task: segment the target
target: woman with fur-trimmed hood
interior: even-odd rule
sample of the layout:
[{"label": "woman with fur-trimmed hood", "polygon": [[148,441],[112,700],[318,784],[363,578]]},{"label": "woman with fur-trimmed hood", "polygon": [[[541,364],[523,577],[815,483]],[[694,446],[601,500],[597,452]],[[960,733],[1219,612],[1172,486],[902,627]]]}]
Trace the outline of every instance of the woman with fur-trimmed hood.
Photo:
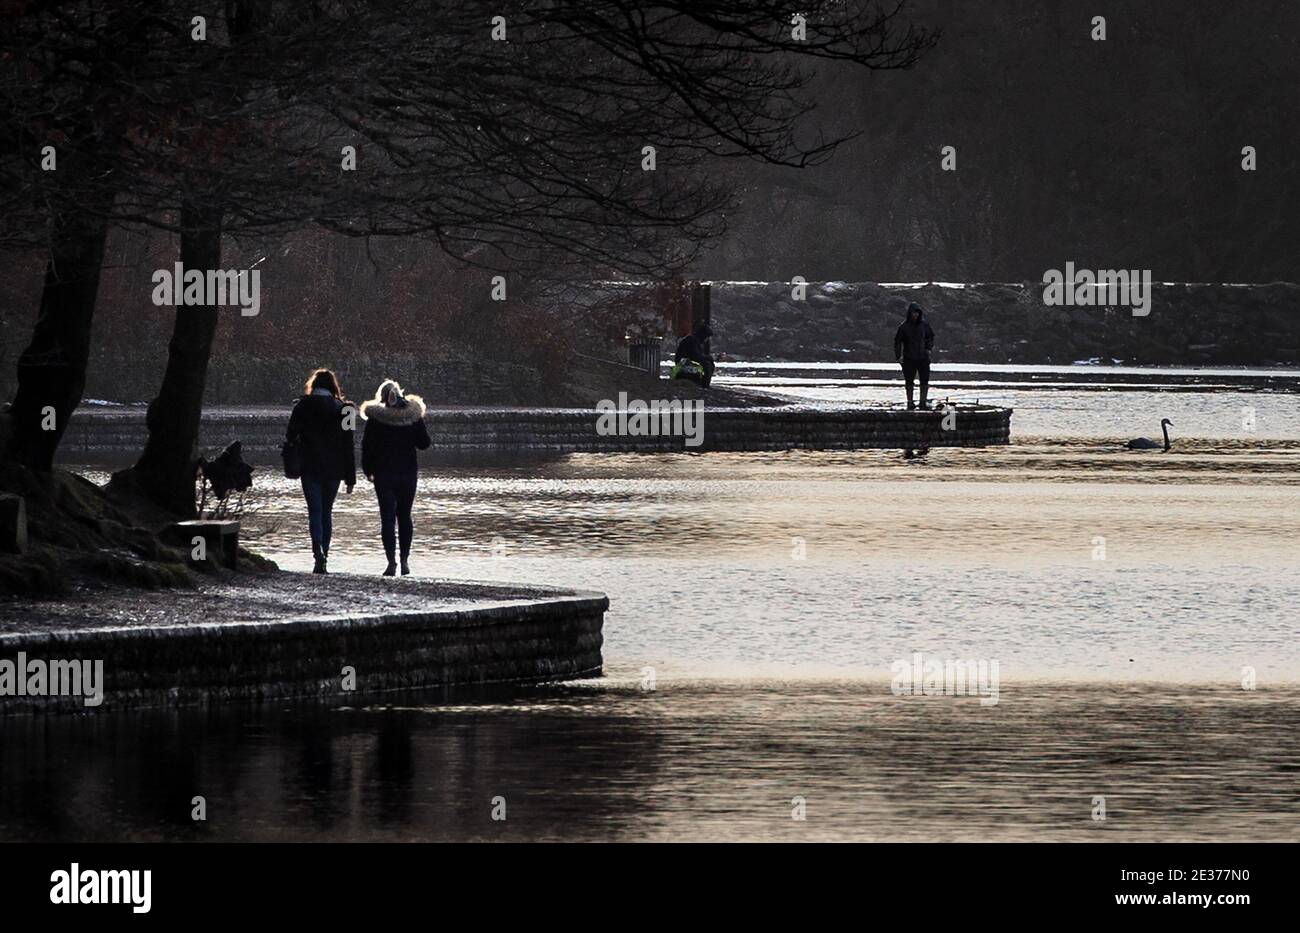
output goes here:
[{"label": "woman with fur-trimmed hood", "polygon": [[400,538],[400,568],[403,575],[410,574],[408,562],[413,534],[412,509],[418,478],[417,450],[429,449],[431,440],[424,422],[426,407],[420,396],[405,394],[397,381],[386,379],[380,386],[374,399],[361,404],[360,413],[366,424],[362,441],[362,472],[374,485],[381,513],[381,536],[388,563],[383,575],[394,576],[397,570],[397,545]]}]

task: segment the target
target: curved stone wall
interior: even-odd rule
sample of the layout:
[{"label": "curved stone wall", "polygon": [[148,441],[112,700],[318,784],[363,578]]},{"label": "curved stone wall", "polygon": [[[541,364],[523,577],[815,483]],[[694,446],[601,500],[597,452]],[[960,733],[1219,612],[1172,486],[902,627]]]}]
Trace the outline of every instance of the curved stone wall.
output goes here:
[{"label": "curved stone wall", "polygon": [[[22,651],[29,660],[103,660],[103,709],[297,697],[360,697],[394,690],[512,681],[540,681],[600,675],[602,666],[602,625],[609,598],[594,592],[463,607],[272,621],[126,627],[0,635],[0,659],[14,661]],[[86,711],[85,698],[0,695],[0,713],[22,711]],[[355,670],[355,690],[343,690],[343,667]]]},{"label": "curved stone wall", "polygon": [[[987,406],[957,406],[946,431],[942,414],[936,411],[910,411],[894,408],[817,408],[794,406],[750,408],[706,408],[702,420],[702,445],[689,447],[682,436],[601,435],[597,430],[598,413],[591,409],[432,409],[428,417],[434,452],[517,451],[553,452],[648,451],[751,451],[797,449],[900,449],[905,447],[984,446],[1009,443],[1011,410]],[[147,438],[142,409],[80,410],[74,414],[59,455],[64,462],[92,462],[138,452]],[[249,462],[274,462],[278,457],[288,410],[230,409],[204,413],[200,442],[211,454],[235,438],[241,440]]]}]

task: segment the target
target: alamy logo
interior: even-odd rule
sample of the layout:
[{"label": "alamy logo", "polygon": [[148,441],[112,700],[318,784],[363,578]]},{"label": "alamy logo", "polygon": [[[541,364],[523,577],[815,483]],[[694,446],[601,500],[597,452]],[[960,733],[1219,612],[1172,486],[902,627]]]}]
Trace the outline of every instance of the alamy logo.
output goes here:
[{"label": "alamy logo", "polygon": [[1151,270],[1076,270],[1073,262],[1067,262],[1064,273],[1056,269],[1048,269],[1043,276],[1044,289],[1043,296],[1044,304],[1050,306],[1130,306],[1133,316],[1146,316],[1150,313],[1152,276]]},{"label": "alamy logo", "polygon": [[184,269],[182,263],[176,262],[173,270],[159,269],[153,273],[151,280],[155,285],[152,295],[154,305],[195,306],[239,306],[242,316],[256,316],[260,310],[260,270],[214,270]]},{"label": "alamy logo", "polygon": [[86,707],[98,707],[103,701],[103,660],[54,660],[28,659],[25,652],[18,652],[16,660],[0,659],[0,696],[82,696]]},{"label": "alamy logo", "polygon": [[626,392],[620,392],[618,402],[605,398],[595,406],[598,413],[596,432],[602,436],[683,436],[687,447],[697,447],[702,444],[704,405],[703,400],[653,400],[649,402],[637,399],[629,400]]},{"label": "alamy logo", "polygon": [[931,696],[980,696],[980,706],[995,706],[999,701],[999,664],[998,660],[925,659],[920,652],[914,652],[911,661],[901,659],[891,663],[891,670],[895,674],[890,691],[896,696],[920,695]]},{"label": "alamy logo", "polygon": [[130,904],[134,913],[141,914],[150,912],[151,906],[151,870],[101,870],[81,869],[78,863],[72,862],[69,870],[55,870],[50,877],[51,882],[50,901],[55,904]]}]

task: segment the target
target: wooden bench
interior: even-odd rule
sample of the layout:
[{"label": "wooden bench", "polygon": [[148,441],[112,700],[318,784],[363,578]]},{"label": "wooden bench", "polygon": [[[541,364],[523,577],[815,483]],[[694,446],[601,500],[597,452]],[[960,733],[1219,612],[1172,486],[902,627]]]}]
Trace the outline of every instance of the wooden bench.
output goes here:
[{"label": "wooden bench", "polygon": [[167,538],[183,547],[191,563],[198,563],[193,556],[194,538],[202,538],[204,542],[205,559],[232,569],[236,569],[238,556],[238,536],[240,525],[238,520],[190,520],[176,523],[168,527]]}]

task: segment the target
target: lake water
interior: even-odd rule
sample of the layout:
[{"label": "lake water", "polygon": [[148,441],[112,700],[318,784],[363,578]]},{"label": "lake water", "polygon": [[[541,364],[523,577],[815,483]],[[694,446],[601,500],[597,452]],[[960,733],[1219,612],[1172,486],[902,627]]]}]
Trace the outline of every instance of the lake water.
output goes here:
[{"label": "lake water", "polygon": [[[673,455],[575,455],[549,461],[430,467],[421,479],[412,565],[418,575],[578,586],[609,593],[603,680],[407,697],[357,708],[305,705],[5,721],[0,774],[0,838],[971,839],[1294,839],[1300,831],[1300,560],[1300,449],[1294,392],[1300,372],[981,367],[935,375],[936,396],[1014,404],[1013,443],[1003,448],[935,450],[921,462],[892,451]],[[881,403],[900,394],[883,369],[737,364],[719,377],[816,402]],[[310,568],[300,493],[290,481],[262,475],[246,536],[288,570]],[[890,679],[916,656],[997,664],[997,703],[975,696],[895,696]],[[336,508],[332,570],[372,574],[383,568],[373,496],[364,482]],[[1175,422],[1173,451],[1123,451],[1124,438],[1157,435],[1160,416]],[[218,816],[196,827],[188,817],[190,796],[205,793]],[[493,796],[506,799],[508,819],[490,820]],[[1095,796],[1106,797],[1107,820],[1094,820]]]},{"label": "lake water", "polygon": [[[1142,435],[1159,439],[1161,418],[1174,422],[1174,436],[1223,439],[1300,439],[1300,424],[1294,394],[1300,383],[1300,368],[1153,368],[1087,365],[1070,366],[934,363],[931,398],[965,402],[978,401],[1014,408],[1013,433],[1020,437],[1079,438],[1129,438]],[[897,366],[880,363],[760,363],[730,362],[721,364],[718,383],[773,391],[806,401],[845,404],[896,403],[902,394]]]}]

